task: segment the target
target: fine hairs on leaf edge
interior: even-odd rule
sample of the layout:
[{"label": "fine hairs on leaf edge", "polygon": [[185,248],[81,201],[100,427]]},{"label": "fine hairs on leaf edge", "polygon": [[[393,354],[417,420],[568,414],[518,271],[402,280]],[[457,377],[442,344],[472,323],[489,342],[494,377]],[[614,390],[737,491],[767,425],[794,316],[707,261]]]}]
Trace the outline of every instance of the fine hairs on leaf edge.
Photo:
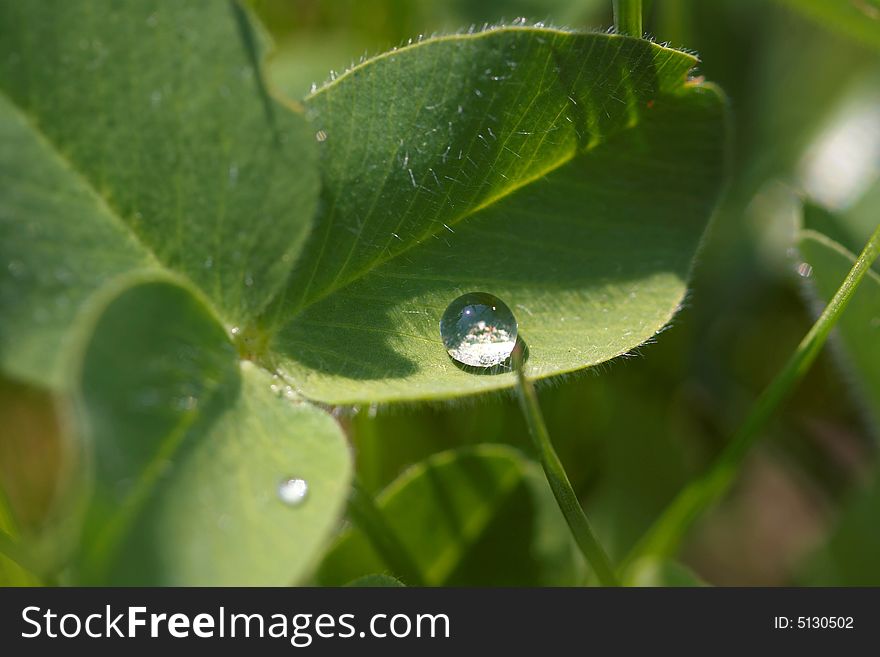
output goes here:
[{"label": "fine hairs on leaf edge", "polygon": [[682,81],[682,86],[693,78],[693,72],[701,62],[697,52],[689,49],[673,47],[666,42],[658,43],[652,37],[638,38],[618,33],[613,27],[606,30],[596,29],[576,29],[539,21],[529,22],[524,19],[517,19],[509,23],[502,21],[490,24],[484,24],[480,29],[473,25],[468,28],[449,32],[435,32],[428,36],[418,35],[415,40],[411,38],[387,50],[366,57],[362,56],[357,63],[353,63],[341,72],[330,71],[322,84],[313,84],[310,92],[304,96],[303,101],[307,101],[314,96],[323,92],[350,74],[371,63],[422,46],[438,42],[482,37],[499,32],[512,31],[527,31],[551,34],[611,36],[616,38],[647,42],[659,48],[680,53],[687,56],[693,60],[692,68]]}]

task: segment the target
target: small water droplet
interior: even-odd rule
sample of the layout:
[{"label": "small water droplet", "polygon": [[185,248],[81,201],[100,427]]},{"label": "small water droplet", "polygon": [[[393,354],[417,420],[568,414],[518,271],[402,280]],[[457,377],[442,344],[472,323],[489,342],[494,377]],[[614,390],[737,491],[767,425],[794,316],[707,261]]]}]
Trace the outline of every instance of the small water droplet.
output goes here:
[{"label": "small water droplet", "polygon": [[449,355],[455,360],[466,365],[485,368],[497,366],[505,362],[512,352],[517,340],[517,322],[511,310],[503,301],[491,294],[479,292],[472,292],[461,296],[450,303],[440,321],[440,329],[441,337]]},{"label": "small water droplet", "polygon": [[233,326],[230,330],[231,335],[234,336],[238,336],[241,331],[240,327],[236,326]]},{"label": "small water droplet", "polygon": [[317,131],[315,135],[316,139],[318,142],[322,142],[326,141],[328,135],[327,134],[323,129]]},{"label": "small water droplet", "polygon": [[807,278],[811,276],[813,269],[811,265],[805,262],[803,262],[798,265],[797,270],[798,275],[804,278]]},{"label": "small water droplet", "polygon": [[198,405],[198,401],[196,397],[192,395],[187,395],[180,397],[177,401],[177,408],[180,410],[191,410],[195,409]]},{"label": "small water droplet", "polygon": [[277,493],[280,500],[288,506],[297,506],[303,503],[308,493],[308,484],[304,479],[296,478],[285,478],[278,485]]},{"label": "small water droplet", "polygon": [[244,278],[244,282],[245,286],[249,287],[253,286],[254,282],[254,280],[253,276],[249,273],[247,273]]}]

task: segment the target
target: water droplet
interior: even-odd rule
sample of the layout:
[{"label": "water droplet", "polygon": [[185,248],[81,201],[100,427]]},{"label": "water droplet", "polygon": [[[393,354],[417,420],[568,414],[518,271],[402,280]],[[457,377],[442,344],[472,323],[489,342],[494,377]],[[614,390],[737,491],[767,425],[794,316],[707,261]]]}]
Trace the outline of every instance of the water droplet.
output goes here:
[{"label": "water droplet", "polygon": [[238,336],[241,331],[240,327],[236,326],[233,326],[230,330],[231,335],[234,336]]},{"label": "water droplet", "polygon": [[184,395],[186,396],[179,397],[176,405],[179,410],[191,410],[195,409],[198,405],[198,401],[196,397],[192,395]]},{"label": "water droplet", "polygon": [[278,485],[277,493],[280,500],[288,506],[297,506],[303,503],[308,493],[308,484],[304,479],[296,478],[285,478]]},{"label": "water droplet", "polygon": [[326,141],[328,135],[327,134],[323,129],[317,131],[315,135],[316,139],[318,142],[322,142]]},{"label": "water droplet", "polygon": [[499,365],[508,359],[516,343],[517,335],[517,322],[509,307],[498,298],[488,293],[472,292],[459,297],[449,304],[440,321],[440,331],[443,342],[450,356],[455,360],[466,365],[486,368]]},{"label": "water droplet", "polygon": [[249,287],[253,286],[254,282],[254,278],[253,278],[252,274],[248,273],[247,272],[244,278],[244,282],[245,286]]},{"label": "water droplet", "polygon": [[813,269],[811,265],[805,262],[803,262],[798,265],[797,270],[798,275],[804,278],[810,277]]}]

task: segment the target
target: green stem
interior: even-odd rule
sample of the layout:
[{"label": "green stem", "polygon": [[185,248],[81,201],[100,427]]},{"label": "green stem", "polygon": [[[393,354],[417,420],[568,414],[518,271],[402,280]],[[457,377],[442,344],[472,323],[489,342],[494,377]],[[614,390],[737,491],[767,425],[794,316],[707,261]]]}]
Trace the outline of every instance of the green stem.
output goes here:
[{"label": "green stem", "polygon": [[684,488],[645,535],[626,561],[626,565],[643,555],[670,556],[675,553],[687,530],[700,515],[724,495],[732,484],[749,449],[756,441],[762,429],[776,409],[788,396],[805,374],[818,355],[830,332],[852,297],[859,284],[880,252],[880,225],[878,225],[837,292],[779,373],[759,397],[745,421],[722,453],[706,473]]},{"label": "green stem", "polygon": [[613,0],[613,14],[614,26],[617,32],[621,34],[627,34],[641,39],[643,33],[642,22],[642,4],[641,0]]},{"label": "green stem", "polygon": [[584,557],[596,574],[601,585],[606,586],[620,586],[604,550],[598,541],[573,489],[562,464],[551,442],[532,383],[526,378],[523,367],[521,346],[517,344],[512,357],[513,363],[517,376],[520,404],[546,476],[557,502]]},{"label": "green stem", "polygon": [[372,497],[363,487],[359,480],[354,479],[349,506],[349,512],[354,522],[364,533],[372,546],[393,572],[405,583],[411,586],[427,586],[419,567],[412,558],[407,549],[400,541],[393,529],[389,526],[382,511],[378,507]]}]

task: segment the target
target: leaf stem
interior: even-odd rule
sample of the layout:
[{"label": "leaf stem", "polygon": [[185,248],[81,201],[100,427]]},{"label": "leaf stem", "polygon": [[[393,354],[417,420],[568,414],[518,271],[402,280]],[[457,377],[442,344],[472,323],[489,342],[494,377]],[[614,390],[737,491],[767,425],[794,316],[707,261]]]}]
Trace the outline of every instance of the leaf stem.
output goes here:
[{"label": "leaf stem", "polygon": [[756,442],[761,430],[778,406],[785,400],[805,374],[818,355],[830,332],[880,252],[880,226],[879,224],[836,293],[780,372],[759,397],[749,414],[728,445],[708,471],[683,489],[644,536],[627,559],[625,565],[644,555],[671,556],[677,549],[687,530],[700,515],[723,496],[732,484],[749,448]]},{"label": "leaf stem", "polygon": [[643,33],[642,22],[642,0],[613,0],[613,13],[614,27],[619,34],[627,34],[641,39]]},{"label": "leaf stem", "polygon": [[608,557],[595,535],[591,526],[581,506],[559,458],[553,446],[541,412],[540,406],[532,382],[524,375],[522,348],[519,342],[512,353],[512,361],[517,377],[520,404],[546,476],[557,502],[584,557],[596,574],[601,585],[606,586],[619,586],[619,582],[612,568]]},{"label": "leaf stem", "polygon": [[352,492],[349,504],[349,512],[354,522],[364,533],[375,550],[397,576],[409,586],[427,586],[421,570],[394,531],[388,524],[381,510],[376,504],[372,496],[356,477],[352,485]]}]

